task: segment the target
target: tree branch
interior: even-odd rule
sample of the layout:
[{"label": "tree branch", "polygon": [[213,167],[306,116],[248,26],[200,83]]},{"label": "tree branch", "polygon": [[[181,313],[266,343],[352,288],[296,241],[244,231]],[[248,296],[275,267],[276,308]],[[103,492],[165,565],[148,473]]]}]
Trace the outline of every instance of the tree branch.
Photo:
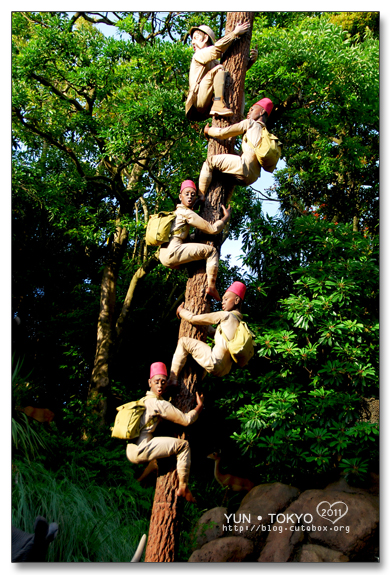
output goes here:
[{"label": "tree branch", "polygon": [[[183,138],[185,136],[181,136],[168,143],[166,150],[161,154],[158,157],[151,166],[146,166],[145,168],[149,175],[155,183],[157,183],[160,187],[173,202],[176,205],[177,198],[170,193],[167,186],[163,183],[154,175],[152,171],[157,162],[161,159],[165,158],[168,154],[173,146],[174,146],[176,142]],[[141,165],[138,160],[134,160],[136,164]]]},{"label": "tree branch", "polygon": [[42,138],[62,151],[66,153],[74,164],[78,173],[82,176],[85,177],[84,171],[76,156],[76,155],[72,149],[56,140],[48,133],[43,131],[38,128],[32,123],[26,122],[20,109],[14,107],[13,110],[14,115],[16,116],[23,126],[29,130]]},{"label": "tree branch", "polygon": [[63,92],[59,90],[49,81],[45,78],[34,73],[31,73],[31,77],[36,80],[43,85],[49,87],[58,97],[64,101],[73,105],[77,110],[82,112],[86,112],[86,109],[76,100],[72,98],[69,98],[63,94]]},{"label": "tree branch", "polygon": [[49,28],[49,26],[41,21],[34,18],[33,18],[25,12],[22,11],[21,14],[27,21],[33,24],[38,24],[46,28]]},{"label": "tree branch", "polygon": [[[79,12],[78,15],[87,21],[91,23],[96,24],[103,23],[108,25],[115,26],[117,22],[117,21],[113,21],[109,19],[107,15],[108,13],[107,11],[104,16],[103,14],[99,12]],[[112,13],[118,18],[118,22],[122,20],[122,18],[115,12]],[[88,16],[88,14],[98,15],[99,17],[97,18],[93,18]]]},{"label": "tree branch", "polygon": [[123,306],[116,323],[115,331],[116,345],[117,346],[122,337],[124,325],[129,315],[133,298],[138,282],[142,279],[159,264],[159,260],[157,256],[158,251],[154,253],[134,274],[131,280]]},{"label": "tree branch", "polygon": [[258,194],[262,196],[265,200],[277,202],[279,202],[282,200],[276,199],[270,198],[270,197],[266,195],[262,192],[258,190],[251,186],[249,186],[252,191],[253,192]]}]

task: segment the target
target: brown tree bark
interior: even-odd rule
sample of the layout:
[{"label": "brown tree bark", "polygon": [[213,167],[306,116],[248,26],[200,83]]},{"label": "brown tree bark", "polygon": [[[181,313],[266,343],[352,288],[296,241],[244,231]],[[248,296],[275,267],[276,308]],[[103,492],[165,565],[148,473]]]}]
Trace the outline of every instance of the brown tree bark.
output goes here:
[{"label": "brown tree bark", "polygon": [[115,305],[117,280],[119,270],[127,243],[128,233],[125,228],[118,226],[110,246],[110,254],[104,270],[101,284],[100,309],[98,320],[97,335],[97,343],[94,364],[90,384],[88,399],[95,412],[99,413],[103,424],[106,416],[108,395],[110,391],[109,364],[111,350],[114,334],[114,319],[113,317]]},{"label": "brown tree bark", "polygon": [[[160,461],[160,474],[157,481],[145,559],[146,562],[174,562],[177,552],[179,529],[183,500],[176,495],[177,479],[174,460],[171,470],[165,471]],[[248,20],[251,24],[250,30],[231,45],[221,60],[231,77],[228,83],[226,101],[235,114],[227,120],[213,120],[213,125],[224,127],[240,121],[244,90],[245,75],[247,70],[254,13],[250,12],[231,12],[227,14],[226,33],[232,31],[238,23]],[[205,294],[207,283],[205,271],[205,263],[195,262],[188,267],[189,275],[185,296],[185,308],[197,314],[210,312],[210,304]],[[206,196],[206,200],[200,215],[209,222],[214,222],[221,217],[221,205],[226,203],[230,198],[234,187],[232,179],[219,173],[214,176]],[[174,405],[185,413],[195,407],[195,395],[202,371],[200,367],[191,359],[186,365],[180,376],[180,391],[173,401]],[[234,153],[234,139],[220,141],[210,140],[208,147],[208,156],[221,153]],[[205,329],[190,324],[182,319],[178,337],[186,336],[206,341]],[[211,235],[205,238],[199,237],[199,241],[207,241],[220,249],[221,238],[219,234],[211,243]]]},{"label": "brown tree bark", "polygon": [[[116,230],[108,246],[108,256],[101,283],[100,302],[100,309],[97,328],[97,342],[94,363],[88,393],[88,403],[93,407],[93,411],[99,415],[101,423],[105,424],[108,405],[108,399],[111,393],[110,378],[110,362],[112,355],[113,345],[123,323],[125,312],[119,318],[120,325],[116,325],[114,314],[116,299],[116,290],[119,271],[127,245],[128,231],[120,225],[118,217]],[[142,153],[140,161],[134,165],[130,174],[126,191],[130,192],[141,177],[147,165],[149,157],[147,151]],[[137,277],[133,277],[132,294],[135,288],[136,282],[146,274],[141,272]],[[132,298],[128,297],[128,309]],[[146,266],[147,274],[150,269]],[[122,192],[118,195],[121,197]]]}]

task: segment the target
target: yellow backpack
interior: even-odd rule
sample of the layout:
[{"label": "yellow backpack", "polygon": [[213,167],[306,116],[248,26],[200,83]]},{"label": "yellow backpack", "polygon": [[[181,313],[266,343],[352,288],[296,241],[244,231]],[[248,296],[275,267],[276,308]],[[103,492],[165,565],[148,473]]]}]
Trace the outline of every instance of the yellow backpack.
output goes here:
[{"label": "yellow backpack", "polygon": [[158,246],[168,242],[172,235],[178,235],[182,233],[186,227],[186,224],[171,234],[171,226],[176,216],[176,212],[165,212],[163,211],[156,214],[150,215],[146,231],[146,244],[152,246]]},{"label": "yellow backpack", "polygon": [[140,420],[146,409],[145,404],[146,397],[145,397],[138,400],[127,403],[116,408],[118,412],[115,419],[114,425],[111,429],[111,436],[117,438],[130,440],[139,437],[141,430],[152,422],[157,419],[157,415],[149,419],[144,426],[140,427]]},{"label": "yellow backpack", "polygon": [[169,241],[171,228],[172,223],[176,216],[175,212],[165,212],[163,211],[156,214],[151,215],[148,222],[146,232],[146,241],[147,245],[154,246],[160,245]]},{"label": "yellow backpack", "polygon": [[254,349],[255,345],[254,340],[254,335],[250,330],[246,322],[239,319],[237,315],[233,313],[233,314],[239,322],[239,324],[233,337],[230,341],[223,331],[220,324],[217,328],[228,343],[228,348],[233,361],[238,364],[239,367],[244,367],[254,355]]},{"label": "yellow backpack", "polygon": [[281,155],[282,148],[282,144],[274,134],[270,134],[264,125],[262,128],[262,137],[259,143],[256,147],[251,143],[245,133],[244,139],[255,151],[257,159],[265,171],[272,173],[274,170]]}]

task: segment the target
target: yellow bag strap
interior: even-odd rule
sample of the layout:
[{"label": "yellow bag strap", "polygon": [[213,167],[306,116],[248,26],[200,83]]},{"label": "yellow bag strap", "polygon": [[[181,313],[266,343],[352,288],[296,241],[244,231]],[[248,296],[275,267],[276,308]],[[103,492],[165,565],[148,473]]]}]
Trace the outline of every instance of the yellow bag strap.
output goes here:
[{"label": "yellow bag strap", "polygon": [[[221,326],[221,324],[219,324],[220,333],[221,333],[227,342],[228,344],[230,340],[228,339]],[[240,318],[233,312],[228,312],[230,313],[237,319],[240,324]]]},{"label": "yellow bag strap", "polygon": [[[149,418],[149,419],[144,425],[140,427],[139,432],[139,436],[140,434],[140,432],[146,427],[155,419],[158,419],[158,416],[153,416]],[[145,401],[147,398],[147,396],[143,396],[139,401]],[[130,440],[127,440],[127,444],[128,442]]]},{"label": "yellow bag strap", "polygon": [[186,224],[180,228],[172,233],[171,232],[170,237],[176,235],[180,235],[185,229],[187,224]]},{"label": "yellow bag strap", "polygon": [[157,419],[158,419],[158,416],[153,416],[141,427],[140,428],[140,432],[152,422]]},{"label": "yellow bag strap", "polygon": [[[152,422],[159,419],[159,415],[153,415],[155,416],[151,416],[149,420],[140,428],[140,431],[146,427]],[[145,401],[147,399],[147,395],[140,399]],[[159,400],[163,400],[163,398],[159,397],[156,398]]]},{"label": "yellow bag strap", "polygon": [[[247,135],[247,133],[245,133],[243,137],[243,140],[251,146],[254,150],[256,149],[255,147],[249,139]],[[261,122],[257,122],[258,124],[262,126],[262,128],[266,128],[265,124]],[[261,141],[263,137],[263,135],[262,134]]]},{"label": "yellow bag strap", "polygon": [[[255,151],[256,149],[256,148],[250,140],[248,138],[246,133],[243,138],[245,142],[251,146]],[[266,127],[267,133],[269,135],[270,139],[276,140],[278,141],[278,145],[281,145],[281,143],[277,137],[269,132],[268,131]],[[261,142],[264,136],[264,133],[260,141]]]},{"label": "yellow bag strap", "polygon": [[[157,420],[159,416],[155,415],[156,416],[151,416],[147,421],[141,428],[140,426],[140,432],[152,422],[155,420]],[[147,398],[147,396],[144,397],[140,399],[143,400],[144,400],[144,403]],[[160,397],[159,399],[161,399]]]},{"label": "yellow bag strap", "polygon": [[246,133],[244,136],[244,141],[253,148],[253,150],[257,149],[255,147],[249,139],[248,140]]},{"label": "yellow bag strap", "polygon": [[[179,235],[186,229],[186,225],[188,224],[184,224],[184,226],[183,226],[169,235],[169,240],[172,236]],[[177,211],[173,211],[172,214],[175,214],[176,212]]]},{"label": "yellow bag strap", "polygon": [[[140,428],[140,432],[147,426],[150,420],[149,420],[141,427]],[[145,396],[139,400],[142,401],[145,403],[146,398],[147,400],[147,396]]]}]

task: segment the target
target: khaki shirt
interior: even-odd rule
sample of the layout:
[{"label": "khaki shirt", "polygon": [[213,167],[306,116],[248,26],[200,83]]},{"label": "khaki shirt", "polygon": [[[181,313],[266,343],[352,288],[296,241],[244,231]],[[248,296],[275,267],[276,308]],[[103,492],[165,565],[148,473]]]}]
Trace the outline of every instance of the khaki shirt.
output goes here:
[{"label": "khaki shirt", "polygon": [[[247,133],[246,134],[248,139],[255,148],[258,145],[262,139],[263,133],[263,128],[265,128],[265,124],[259,120],[255,121],[251,119],[245,119],[245,120],[227,127],[226,128],[210,127],[208,133],[209,136],[220,139],[225,139]],[[242,142],[242,150],[244,154],[249,155],[256,156],[253,148],[243,139]]]},{"label": "khaki shirt", "polygon": [[190,226],[194,227],[208,234],[217,234],[221,232],[224,227],[224,223],[220,220],[213,223],[208,222],[197,214],[191,209],[186,207],[182,204],[178,204],[176,208],[176,217],[173,221],[171,228],[171,234],[177,231],[181,230],[181,232],[173,236],[182,240],[186,239],[189,233]]},{"label": "khaki shirt", "polygon": [[[194,325],[199,325],[208,326],[220,324],[223,332],[230,341],[234,336],[239,323],[235,317],[236,315],[240,321],[243,317],[241,313],[237,311],[232,312],[224,311],[196,315],[189,311],[181,308],[180,317]],[[228,343],[218,330],[214,330],[210,332],[211,336],[215,333],[214,339],[215,343],[214,354],[217,359],[221,359],[229,353],[228,348]]]},{"label": "khaki shirt", "polygon": [[183,426],[187,426],[195,422],[198,417],[198,412],[194,409],[187,413],[183,413],[169,402],[156,396],[153,392],[149,391],[146,394],[147,399],[145,401],[146,410],[142,416],[140,422],[140,427],[143,427],[148,420],[157,415],[159,417],[144,428],[143,428],[136,442],[139,445],[144,439],[148,438],[150,439],[155,431],[160,419],[165,419]]},{"label": "khaki shirt", "polygon": [[189,76],[189,92],[186,104],[186,113],[191,108],[196,98],[199,85],[205,75],[220,62],[218,61],[237,36],[232,32],[220,39],[212,46],[208,46],[198,50],[193,55],[190,67]]}]

